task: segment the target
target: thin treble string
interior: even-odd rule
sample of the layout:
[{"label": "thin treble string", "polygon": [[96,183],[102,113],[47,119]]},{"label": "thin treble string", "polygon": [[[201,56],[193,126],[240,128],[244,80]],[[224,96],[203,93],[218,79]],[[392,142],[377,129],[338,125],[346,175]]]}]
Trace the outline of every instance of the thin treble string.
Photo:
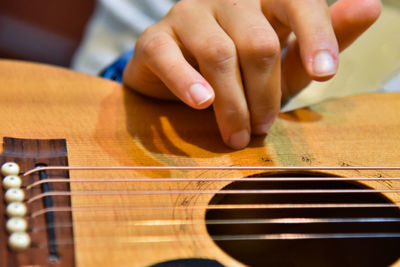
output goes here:
[{"label": "thin treble string", "polygon": [[230,195],[234,194],[238,195],[271,194],[354,194],[377,193],[400,193],[400,189],[258,189],[250,190],[246,189],[230,190],[187,190],[184,189],[180,190],[137,190],[123,191],[119,190],[113,191],[54,191],[42,193],[32,197],[26,200],[27,205],[48,196],[83,196],[87,197],[94,196],[111,196],[115,195],[122,196],[120,195],[132,196],[155,195],[181,195],[185,194],[194,195],[206,195],[210,194],[217,195]]},{"label": "thin treble string", "polygon": [[303,166],[295,167],[260,166],[41,166],[30,170],[24,173],[23,176],[27,176],[36,172],[50,170],[110,170],[108,171],[117,170],[180,170],[185,171],[194,170],[252,170],[275,171],[307,171],[330,170],[377,170],[396,171],[400,171],[400,167],[368,166],[347,166],[339,167],[331,166],[309,167],[301,167]]},{"label": "thin treble string", "polygon": [[102,206],[60,207],[44,208],[31,213],[29,217],[33,219],[49,212],[75,212],[73,213],[82,212],[86,213],[89,212],[97,212],[101,211],[106,212],[129,211],[143,211],[148,212],[154,210],[165,212],[169,212],[172,210],[195,210],[233,210],[237,209],[244,210],[269,209],[337,209],[360,208],[366,209],[383,208],[398,208],[398,205],[394,203],[330,203],[309,204],[311,203],[303,204],[292,204],[224,204],[216,205],[214,204],[210,205],[182,206],[132,206],[118,207],[110,206],[108,207]]},{"label": "thin treble string", "polygon": [[128,183],[151,182],[279,182],[288,182],[317,181],[379,181],[383,182],[388,181],[400,181],[400,178],[370,178],[364,177],[360,178],[340,177],[264,177],[254,178],[248,177],[250,178],[47,178],[46,180],[42,180],[36,181],[24,187],[29,190],[42,184],[47,183]]},{"label": "thin treble string", "polygon": [[56,223],[38,227],[34,227],[30,229],[30,233],[36,233],[44,231],[47,229],[66,228],[72,228],[78,225],[97,225],[101,224],[102,226],[106,225],[114,227],[119,227],[123,226],[128,227],[149,226],[147,227],[168,226],[195,225],[237,225],[260,224],[332,224],[355,223],[377,223],[396,222],[400,222],[400,218],[392,217],[359,217],[355,218],[276,218],[272,219],[268,218],[254,219],[230,219],[208,220],[183,220],[175,219],[171,220],[165,219],[140,220],[120,221],[111,221],[101,220],[85,221],[79,220],[74,222],[74,224],[70,223]]},{"label": "thin treble string", "polygon": [[321,234],[293,233],[271,234],[238,235],[215,235],[209,236],[205,235],[199,236],[140,236],[118,237],[118,238],[106,236],[102,237],[76,237],[75,239],[65,240],[58,240],[55,242],[38,242],[33,243],[33,247],[40,248],[46,248],[50,245],[65,246],[70,246],[79,243],[80,246],[96,246],[100,244],[112,242],[114,246],[115,244],[134,245],[157,243],[166,243],[198,241],[207,241],[211,239],[215,241],[238,241],[261,240],[295,240],[328,239],[352,239],[373,238],[377,239],[382,238],[400,238],[400,233],[343,233]]}]

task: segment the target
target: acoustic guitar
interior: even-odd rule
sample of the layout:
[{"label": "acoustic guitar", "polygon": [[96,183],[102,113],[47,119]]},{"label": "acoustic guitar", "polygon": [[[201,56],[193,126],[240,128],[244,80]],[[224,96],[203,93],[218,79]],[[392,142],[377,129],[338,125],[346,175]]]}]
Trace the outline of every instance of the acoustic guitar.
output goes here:
[{"label": "acoustic guitar", "polygon": [[238,151],[227,148],[222,142],[211,110],[199,111],[191,109],[180,103],[154,100],[139,95],[117,83],[59,68],[35,64],[2,60],[0,64],[0,128],[3,187],[1,194],[0,266],[250,266],[400,266],[400,94],[395,93],[360,95],[330,101],[280,115],[267,136],[254,137],[248,148]]}]

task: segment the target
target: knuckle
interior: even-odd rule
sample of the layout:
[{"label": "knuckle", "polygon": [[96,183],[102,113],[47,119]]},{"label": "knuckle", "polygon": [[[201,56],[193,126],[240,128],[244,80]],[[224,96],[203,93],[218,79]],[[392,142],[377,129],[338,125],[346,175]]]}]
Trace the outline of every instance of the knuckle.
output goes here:
[{"label": "knuckle", "polygon": [[[326,0],[302,0],[301,3],[304,7],[312,7],[321,6],[325,8],[325,12],[326,12],[328,16],[329,12],[329,8]],[[288,8],[290,12],[289,13],[295,16],[298,14],[301,14],[297,11],[299,11],[299,1],[297,0],[288,0]]]},{"label": "knuckle", "polygon": [[243,49],[246,54],[246,56],[251,58],[255,60],[255,61],[259,63],[260,67],[265,67],[265,65],[270,65],[272,60],[273,63],[280,54],[281,50],[280,43],[278,38],[275,34],[270,36],[267,32],[259,33],[258,31],[258,34],[254,34],[252,38],[247,38],[247,41]]},{"label": "knuckle", "polygon": [[239,103],[231,103],[231,105],[230,105],[224,109],[224,118],[228,121],[237,124],[244,124],[249,121],[249,113],[246,105],[243,105]]},{"label": "knuckle", "polygon": [[249,46],[250,52],[257,56],[271,57],[275,57],[280,54],[280,43],[277,37],[269,36],[255,36],[254,38],[249,40]]},{"label": "knuckle", "polygon": [[179,1],[171,8],[168,14],[168,16],[173,16],[178,15],[176,16],[181,16],[189,11],[189,5],[187,5],[186,1]]},{"label": "knuckle", "polygon": [[201,2],[203,1],[194,0],[188,1],[180,0],[182,1],[173,1],[176,2],[171,8],[168,13],[167,12],[166,18],[170,19],[176,23],[187,23],[187,21],[193,18],[193,13],[197,11],[200,6],[200,8],[205,4]]},{"label": "knuckle", "polygon": [[202,60],[213,67],[222,71],[230,67],[236,58],[236,50],[235,46],[231,40],[226,40],[228,39],[223,37],[217,36],[211,37],[199,47],[199,53],[201,56]]},{"label": "knuckle", "polygon": [[163,35],[154,35],[152,36],[147,38],[143,38],[139,43],[138,41],[138,46],[137,50],[141,50],[147,58],[148,57],[152,57],[156,51],[158,51],[162,50],[170,45],[170,39]]}]

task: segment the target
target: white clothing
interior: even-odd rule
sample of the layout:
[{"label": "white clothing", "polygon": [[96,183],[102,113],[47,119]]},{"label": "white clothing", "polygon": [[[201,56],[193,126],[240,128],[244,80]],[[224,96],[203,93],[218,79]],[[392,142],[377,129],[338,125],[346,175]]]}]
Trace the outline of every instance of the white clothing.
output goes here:
[{"label": "white clothing", "polygon": [[115,60],[119,55],[128,50],[133,49],[135,42],[139,35],[149,26],[159,21],[169,10],[176,2],[176,0],[99,0],[96,9],[86,30],[85,36],[72,61],[72,68],[78,71],[96,75],[103,69]]}]

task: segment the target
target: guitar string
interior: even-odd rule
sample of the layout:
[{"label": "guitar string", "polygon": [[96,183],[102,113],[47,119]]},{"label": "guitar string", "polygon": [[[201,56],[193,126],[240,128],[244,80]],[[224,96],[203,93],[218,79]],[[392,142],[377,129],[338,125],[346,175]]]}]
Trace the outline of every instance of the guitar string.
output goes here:
[{"label": "guitar string", "polygon": [[76,224],[83,225],[96,225],[100,224],[103,226],[107,225],[114,227],[134,227],[143,226],[147,227],[168,226],[199,225],[237,225],[260,224],[334,224],[357,223],[385,223],[400,222],[400,217],[358,217],[356,218],[277,218],[239,219],[226,219],[204,220],[191,220],[169,219],[134,220],[124,221],[116,221],[98,220],[94,221],[80,220],[75,220],[75,224],[69,223],[61,223],[47,224],[46,226],[32,227],[29,232],[34,233],[38,233],[50,228],[73,228]]},{"label": "guitar string", "polygon": [[75,239],[65,240],[58,240],[55,242],[34,242],[32,245],[33,248],[46,248],[50,245],[65,246],[71,246],[78,243],[81,246],[96,246],[112,242],[114,246],[118,244],[129,245],[139,245],[155,243],[165,243],[203,241],[244,241],[257,240],[261,241],[274,240],[305,240],[328,239],[357,239],[372,238],[376,239],[383,238],[400,238],[400,233],[395,233],[390,232],[386,233],[343,233],[321,234],[290,233],[274,234],[235,235],[213,235],[209,236],[205,235],[199,236],[192,235],[188,236],[140,236],[118,237],[118,238],[106,236],[102,237],[98,236],[94,238],[92,237],[76,237]]},{"label": "guitar string", "polygon": [[26,190],[30,190],[40,185],[47,183],[134,183],[153,182],[151,183],[160,182],[279,182],[295,182],[312,181],[316,182],[323,181],[379,181],[383,182],[390,181],[400,181],[400,178],[397,177],[393,178],[373,178],[363,177],[359,178],[341,177],[272,177],[246,178],[74,178],[59,178],[61,177],[53,178],[50,177],[45,180],[39,180],[25,186]]},{"label": "guitar string", "polygon": [[[348,204],[348,203],[339,204],[335,203],[331,204],[268,204],[226,205],[214,205],[200,206],[188,207],[191,209],[262,209],[266,208],[271,209],[277,209],[288,208],[292,209],[297,208],[297,209],[302,208],[370,208],[397,207],[397,205],[389,203],[367,203],[369,204],[361,203],[353,203]],[[183,209],[187,210],[189,208],[186,206],[163,206],[157,207],[153,206],[131,207],[104,207],[93,206],[89,207],[76,207],[72,208],[66,207],[55,207],[51,209],[44,209],[34,212],[31,216],[32,219],[48,212],[75,211],[73,212],[82,211],[111,211],[109,210],[115,211],[120,210],[124,211],[131,210],[145,210],[147,211],[151,209],[156,210],[176,210]]]},{"label": "guitar string", "polygon": [[[338,177],[290,177],[261,177],[257,178],[137,178],[133,179],[117,178],[97,178],[91,179],[80,178],[76,179],[60,178],[48,179],[44,181],[39,181],[27,186],[27,188],[32,189],[33,187],[46,182],[84,182],[127,182],[125,181],[134,182],[169,182],[173,181],[178,182],[186,182],[195,181],[199,182],[210,181],[214,182],[235,181],[248,182],[253,181],[257,182],[264,181],[337,181],[398,181],[400,178],[354,178],[344,177],[346,178]],[[344,204],[345,206],[336,204],[320,205],[311,204],[304,206],[294,206],[290,204],[286,205],[264,206],[264,208],[281,208],[284,206],[288,208],[292,207],[297,208],[331,208],[335,207],[338,208],[355,207],[360,205],[356,204],[354,205]],[[34,213],[34,216],[38,216],[47,212],[50,210],[43,209]],[[396,205],[391,204],[387,205],[383,205],[378,204],[379,207],[396,207]],[[166,208],[164,207],[144,207],[142,208],[151,209]],[[368,205],[363,207],[373,208],[378,206],[374,204]],[[255,206],[240,207],[243,208],[247,208],[252,209],[261,207]],[[122,209],[136,209],[141,207],[126,207]],[[94,209],[99,207],[90,207]],[[121,193],[113,191],[117,194]],[[238,207],[230,207],[233,208],[240,208]],[[193,191],[197,193],[200,191]],[[69,208],[67,206],[64,210]],[[60,210],[59,206],[57,210]]]},{"label": "guitar string", "polygon": [[31,218],[35,218],[50,212],[75,212],[73,213],[81,212],[86,213],[91,211],[95,212],[104,211],[102,212],[133,211],[142,211],[147,212],[151,211],[166,212],[183,210],[185,211],[189,209],[192,210],[233,210],[237,209],[244,210],[271,209],[343,209],[360,208],[365,209],[388,208],[398,208],[398,205],[394,203],[322,203],[315,204],[311,203],[301,204],[295,204],[288,203],[284,204],[223,204],[217,205],[213,204],[209,205],[183,206],[169,206],[165,205],[161,206],[140,206],[118,207],[110,206],[108,207],[100,206],[60,207],[44,208],[33,212],[28,216]]},{"label": "guitar string", "polygon": [[[299,239],[332,238],[359,238],[366,237],[371,238],[386,237],[400,237],[400,234],[396,233],[379,233],[375,234],[317,234],[319,235],[311,234],[302,234],[300,238],[298,234],[292,236],[291,234],[287,235],[242,235],[214,237],[214,240],[221,238],[226,241],[233,240],[258,240],[282,238],[285,239]],[[359,169],[368,170],[400,170],[398,167],[344,167],[296,167],[282,168],[268,167],[268,169],[256,167],[230,167],[227,169],[236,170],[255,170],[253,169],[262,170],[333,170],[331,169],[340,170],[361,170]],[[60,169],[76,170],[126,170],[162,170],[171,169],[171,167],[109,167],[65,167]],[[215,170],[226,170],[228,167],[172,167],[172,169],[185,170],[196,170],[200,169]],[[188,192],[197,194],[200,192],[204,193],[217,194],[220,190],[206,190],[208,191],[191,190]],[[61,170],[57,167],[41,167],[40,170],[36,169],[27,172],[23,175],[28,175],[36,171],[57,169]],[[366,190],[370,192],[380,193],[384,192],[388,193],[393,192],[400,192],[398,189],[390,190],[374,190],[376,189]],[[292,193],[312,193],[317,192],[314,190],[292,190]],[[335,190],[336,192],[349,193],[349,191],[358,192],[356,193],[367,192],[363,189],[361,190]],[[256,190],[264,193],[282,193],[282,190]],[[232,194],[243,193],[243,190],[230,190]],[[182,194],[182,192],[187,193],[189,190],[177,190],[175,194]],[[317,193],[328,193],[328,190],[318,190]],[[158,191],[150,193],[160,193],[164,194],[166,192],[158,190]],[[99,191],[95,192],[89,191],[91,193],[100,194],[104,192]],[[255,190],[244,190],[248,193]],[[349,207],[349,204],[344,204],[348,207]],[[286,189],[283,193],[287,193]],[[329,189],[329,193],[333,192]],[[391,205],[396,207],[398,205]]]},{"label": "guitar string", "polygon": [[[400,170],[400,167],[261,167],[247,166],[231,167],[233,166],[222,167],[172,166],[138,166],[106,167],[68,167],[46,166],[40,166],[26,172],[24,175],[28,175],[38,171],[49,170],[128,170],[169,170],[173,169],[178,170],[227,170],[225,169],[234,170],[250,170],[256,169],[260,170],[315,170],[338,169],[342,170],[355,169],[371,169]],[[108,191],[99,192],[87,191],[86,196],[93,195],[111,195],[116,193],[121,194],[127,194],[131,195],[136,194],[144,195],[157,194],[225,194],[257,194],[264,193],[275,194],[279,193],[286,194],[293,193],[351,193],[350,190],[339,192],[337,189],[336,192],[332,190],[319,191],[303,190],[298,192],[283,190],[254,190],[250,191],[236,190],[225,190],[221,191],[213,190],[190,190],[192,191],[184,190],[169,190],[167,191],[157,190],[151,191],[137,191],[133,192],[121,191],[108,192]],[[69,192],[52,192],[39,195],[27,200],[28,203],[47,196],[65,195]],[[364,189],[363,192],[359,191],[353,191],[353,193],[369,193],[373,192],[378,193],[396,193],[398,189],[384,190],[375,190],[371,189],[370,191]],[[78,192],[70,193],[72,195],[83,195],[86,193],[82,191]],[[248,177],[248,181],[252,180]],[[163,178],[157,178],[160,180]]]},{"label": "guitar string", "polygon": [[57,196],[83,196],[87,197],[96,196],[138,196],[161,195],[238,195],[248,195],[271,194],[348,194],[355,194],[378,193],[385,193],[387,194],[400,193],[400,189],[259,189],[249,190],[245,189],[231,190],[210,190],[206,189],[192,190],[184,190],[133,190],[129,191],[125,190],[107,191],[55,191],[38,194],[26,200],[26,203],[29,204],[42,199],[48,196],[56,197]]},{"label": "guitar string", "polygon": [[42,171],[53,170],[63,170],[67,171],[76,170],[103,170],[107,171],[124,170],[179,170],[183,171],[196,170],[251,170],[274,171],[308,171],[331,170],[377,170],[396,171],[400,171],[400,167],[386,166],[342,166],[338,167],[332,166],[322,166],[318,167],[300,166],[279,167],[275,166],[39,166],[35,168],[27,171],[22,176],[27,176],[36,172]]},{"label": "guitar string", "polygon": [[[315,223],[332,223],[336,224],[341,223],[360,222],[365,223],[378,222],[382,223],[387,222],[396,222],[400,221],[400,218],[391,218],[385,217],[387,218],[296,218],[262,219],[252,219],[230,220],[211,220],[205,221],[206,224],[252,224],[256,223],[260,224],[282,223],[302,223],[306,224]],[[137,225],[160,226],[189,224],[188,221],[182,220],[143,220],[139,221],[132,220],[123,222],[119,221],[116,225],[113,221],[108,223],[117,226],[123,224],[131,225],[133,226]],[[397,207],[394,205],[381,204],[375,205],[365,205],[361,204],[355,205],[347,205],[343,206],[336,204],[331,204],[330,207],[348,207],[352,206],[357,208],[364,207]],[[288,205],[257,205],[261,208],[269,207],[280,208],[288,207]],[[214,205],[212,206],[196,206],[197,210],[201,208],[218,209],[222,208],[218,205]],[[298,208],[307,207],[317,207],[321,205],[300,205],[295,206]],[[96,222],[92,221],[92,223],[100,224],[104,225],[104,221],[99,220],[96,217]],[[81,211],[97,211],[91,207],[86,209],[82,209]],[[205,223],[202,221],[198,220],[190,223],[190,225],[201,223]],[[142,206],[141,210],[147,213],[150,210]],[[159,207],[159,211],[168,211],[165,207]],[[174,206],[170,206],[169,212],[170,210],[179,210]],[[81,225],[81,220],[76,220],[75,225]],[[225,208],[234,208],[235,205],[227,205],[227,207],[222,207]],[[187,209],[187,207],[179,207],[183,210]],[[69,211],[67,209],[60,211]],[[122,210],[127,211],[124,207]],[[71,210],[77,211],[77,209],[73,209]],[[57,211],[56,207],[54,211]],[[115,210],[114,208],[109,210]],[[33,219],[35,216],[31,216]],[[88,221],[84,223],[90,223]],[[72,223],[70,227],[73,227]],[[58,228],[55,225],[54,228]]]},{"label": "guitar string", "polygon": [[[211,236],[212,239],[216,241],[229,241],[252,240],[288,240],[311,239],[338,239],[361,238],[400,238],[400,233],[345,233],[323,234],[290,234],[277,234],[255,235],[243,235]],[[282,218],[278,219],[252,219],[230,220],[213,220],[205,221],[206,224],[243,224],[266,223],[330,223],[368,222],[399,222],[400,218]],[[128,240],[122,241],[118,238],[100,237],[103,241],[110,241],[112,240],[115,245],[115,241],[125,244],[135,244],[169,242],[182,242],[182,238],[177,238],[174,236],[156,236],[150,237],[136,236],[128,236]],[[144,220],[140,221],[133,221],[125,222],[133,226],[140,225],[152,226],[173,225],[204,223],[203,221],[168,220]],[[86,237],[78,236],[73,240],[57,240],[56,245],[72,245],[78,241],[84,241]],[[41,247],[47,247],[48,243],[43,242],[37,246]],[[187,240],[189,241],[193,241],[193,235]],[[89,237],[86,240],[94,241]],[[64,228],[69,224],[63,224]],[[95,243],[99,243],[96,237]],[[389,205],[392,207],[397,207],[394,205]],[[160,207],[160,209],[164,209],[166,207]],[[95,223],[99,223],[98,219]],[[362,204],[356,206],[363,206]],[[170,207],[175,209],[177,207]],[[186,209],[188,207],[181,207]],[[80,224],[79,220],[77,223]]]},{"label": "guitar string", "polygon": [[[212,224],[216,225],[237,224],[263,224],[284,223],[288,224],[311,223],[329,223],[376,222],[399,222],[400,218],[362,218],[290,218],[268,219],[253,219],[207,220],[203,221],[199,220],[143,220],[139,221],[119,222],[129,226],[168,226],[175,225]],[[400,233],[340,233],[318,234],[296,233],[245,235],[215,235],[210,237],[215,241],[231,241],[266,240],[294,240],[317,239],[334,239],[387,238],[400,238]],[[96,244],[104,242],[110,242],[112,239],[113,245],[116,242],[126,245],[127,244],[162,243],[183,242],[182,237],[170,236],[130,236],[125,233],[123,242],[120,237],[114,238],[106,237],[95,237]],[[89,237],[76,236],[73,240],[58,240],[53,243],[59,246],[69,245],[73,245],[78,241],[80,246],[82,241],[89,240],[93,243],[93,238]],[[48,242],[35,243],[34,247],[48,247]],[[59,227],[73,227],[73,224],[60,224]],[[185,241],[193,241],[193,234]],[[47,227],[58,227],[55,224]],[[37,227],[35,232],[41,231]],[[108,222],[114,226],[114,222]],[[198,236],[194,240],[199,241]],[[83,223],[78,220],[78,224]],[[202,237],[199,239],[209,239]],[[96,223],[102,223],[97,220]],[[88,223],[95,223],[89,221]]]},{"label": "guitar string", "polygon": [[[281,167],[237,166],[218,167],[190,166],[133,166],[111,167],[93,167],[79,166],[75,167],[71,166],[66,167],[50,166],[40,166],[25,172],[24,176],[40,171],[47,170],[124,170],[172,170],[170,169],[179,170],[239,170],[252,170],[256,169],[261,170],[315,170],[338,169],[342,170],[355,169],[371,169],[400,170],[400,167],[341,167]],[[113,192],[92,192],[88,191],[86,195],[108,195],[117,193],[120,194],[139,194],[143,195],[150,194],[181,194],[185,193],[194,194],[239,194],[248,193],[246,194],[261,193],[284,193],[283,191],[275,190],[269,190],[268,192],[265,190],[255,190],[243,192],[228,190],[221,191],[211,190],[194,190],[190,191],[186,190],[171,190],[167,191],[155,190],[153,191],[135,191],[135,193],[123,191]],[[54,193],[52,192],[39,195],[27,200],[28,203],[46,196],[64,195],[68,192],[60,192]],[[390,190],[374,190],[375,193],[397,193],[396,189],[392,189]],[[350,193],[350,191],[346,192],[333,192],[332,190],[318,191],[317,193]],[[302,192],[297,192],[298,193],[314,193],[309,190],[302,190]],[[70,193],[71,194],[83,195],[86,193],[82,192]],[[368,194],[367,190],[363,190],[364,192]],[[286,192],[285,193],[296,193],[296,192]],[[354,193],[361,193],[361,191],[358,192],[354,191]]]}]

